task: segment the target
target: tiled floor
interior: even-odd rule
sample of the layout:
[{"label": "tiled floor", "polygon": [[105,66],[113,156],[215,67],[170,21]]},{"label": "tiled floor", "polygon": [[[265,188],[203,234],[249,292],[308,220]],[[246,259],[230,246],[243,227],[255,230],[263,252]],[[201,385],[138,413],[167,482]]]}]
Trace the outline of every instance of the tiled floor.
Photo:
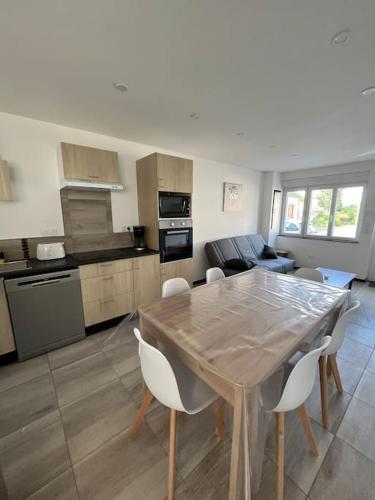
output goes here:
[{"label": "tiled floor", "polygon": [[[137,354],[137,345],[131,333],[133,324],[114,336],[112,330],[92,336],[81,342],[29,361],[0,368],[0,499],[67,500],[81,499],[126,500],[164,500],[166,493],[168,412],[155,401],[136,439],[128,439],[128,432],[142,398],[142,383]],[[320,499],[325,500],[369,500],[375,496],[375,290],[362,283],[355,283],[352,296],[361,300],[362,307],[351,324],[338,360],[345,392],[339,396],[331,379],[329,393],[330,423],[329,432],[321,428],[319,384],[315,386],[308,403],[308,410],[312,418],[320,454],[315,458],[308,452],[300,422],[295,413],[288,414],[286,421],[286,500]],[[191,417],[180,415],[178,419],[176,500],[218,500],[227,499],[230,441],[219,442],[213,431],[213,418],[210,410]],[[272,426],[267,440],[262,484],[256,500],[272,500],[275,491],[274,434]]]}]

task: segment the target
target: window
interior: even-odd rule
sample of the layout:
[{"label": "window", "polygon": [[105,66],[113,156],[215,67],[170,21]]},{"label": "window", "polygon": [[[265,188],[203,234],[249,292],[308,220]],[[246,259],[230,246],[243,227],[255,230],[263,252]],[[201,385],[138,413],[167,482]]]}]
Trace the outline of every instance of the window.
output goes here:
[{"label": "window", "polygon": [[288,234],[301,234],[303,218],[305,198],[306,190],[297,190],[295,191],[288,191],[286,194],[286,199],[284,216],[283,223],[283,233]]},{"label": "window", "polygon": [[344,238],[355,238],[356,236],[357,229],[363,192],[363,186],[357,186],[355,187],[345,187],[337,189],[335,212],[333,222],[333,227],[332,236]]},{"label": "window", "polygon": [[357,236],[364,190],[364,185],[358,186],[328,186],[313,188],[305,188],[284,190],[283,208],[283,216],[281,226],[281,234],[315,238],[356,240]]},{"label": "window", "polygon": [[315,189],[311,190],[308,222],[306,234],[310,235],[327,236],[328,234],[329,223],[331,211],[333,189]]}]

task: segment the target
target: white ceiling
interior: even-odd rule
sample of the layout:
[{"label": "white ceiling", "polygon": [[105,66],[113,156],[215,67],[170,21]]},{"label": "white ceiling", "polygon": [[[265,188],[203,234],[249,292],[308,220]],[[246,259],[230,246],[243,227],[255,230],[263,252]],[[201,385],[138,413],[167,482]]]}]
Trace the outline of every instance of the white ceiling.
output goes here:
[{"label": "white ceiling", "polygon": [[[291,170],[375,158],[375,97],[362,97],[361,90],[375,84],[375,0],[131,0],[0,0],[0,110],[150,144],[189,154],[264,170]],[[344,28],[351,28],[351,38],[342,46],[329,43],[335,33]],[[128,93],[119,93],[111,86],[114,81],[125,81],[129,87]],[[200,119],[190,119],[190,113],[199,113]]]}]

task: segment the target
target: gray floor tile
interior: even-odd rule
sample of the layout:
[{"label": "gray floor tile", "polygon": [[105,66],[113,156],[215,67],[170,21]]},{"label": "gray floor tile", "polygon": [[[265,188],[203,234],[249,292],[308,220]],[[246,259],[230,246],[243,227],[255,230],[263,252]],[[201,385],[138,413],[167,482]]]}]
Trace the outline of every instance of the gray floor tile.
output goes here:
[{"label": "gray floor tile", "polygon": [[361,401],[353,397],[343,420],[336,435],[375,462],[375,407]]},{"label": "gray floor tile", "polygon": [[98,353],[70,364],[66,366],[53,371],[52,373],[56,389],[58,400],[60,406],[67,404],[116,379],[117,375],[107,358],[102,353]]},{"label": "gray floor tile", "polygon": [[[343,387],[344,392],[350,394],[354,394],[356,388],[364,372],[364,368],[356,365],[351,362],[344,359],[337,357],[337,363]],[[328,379],[330,385],[334,386],[335,384],[333,376]]]},{"label": "gray floor tile", "polygon": [[112,349],[104,351],[105,356],[109,359],[113,366],[119,376],[123,376],[139,367],[140,362],[138,352],[138,343],[136,339],[132,339],[127,342]]},{"label": "gray floor tile", "polygon": [[112,438],[120,432],[130,428],[136,416],[137,409],[123,385],[120,381],[115,381],[69,405],[62,408],[62,418],[71,457],[73,463],[77,462]]},{"label": "gray floor tile", "polygon": [[371,356],[372,352],[371,348],[363,344],[354,341],[349,338],[346,338],[343,343],[337,354],[339,358],[343,359],[352,363],[356,365],[360,368],[364,369],[368,362]]},{"label": "gray floor tile", "polygon": [[44,486],[39,490],[27,498],[27,500],[79,500],[78,494],[76,486],[75,480],[71,467],[69,469],[54,479]]},{"label": "gray floor tile", "polygon": [[375,373],[369,370],[365,370],[363,375],[354,394],[355,397],[375,407]]},{"label": "gray floor tile", "polygon": [[[260,489],[256,496],[255,495],[255,500],[268,500],[276,498],[276,467],[275,463],[270,460],[266,458],[263,464],[262,479]],[[285,496],[285,500],[305,500],[307,497],[296,485],[290,478],[286,476],[285,479],[285,488],[284,492]]]},{"label": "gray floor tile", "polygon": [[[345,392],[341,394],[338,392],[334,384],[328,384],[329,418],[329,423],[328,430],[335,434],[339,426],[351,399],[351,395]],[[319,380],[316,380],[313,390],[306,403],[306,407],[311,418],[322,425],[321,408],[321,397]]]},{"label": "gray floor tile", "polygon": [[99,351],[99,347],[97,341],[92,337],[87,337],[86,339],[48,353],[49,362],[52,370],[63,366],[91,355]]},{"label": "gray floor tile", "polygon": [[133,330],[135,327],[139,327],[139,321],[140,320],[136,319],[119,325],[118,326],[97,334],[93,336],[96,340],[101,348],[103,352],[113,349],[129,342],[134,341],[134,337]]},{"label": "gray floor tile", "polygon": [[[330,445],[333,439],[333,435],[328,431],[325,430],[313,420],[312,424],[319,452],[319,457],[313,456],[310,452],[298,414],[295,410],[286,414],[285,423],[285,472],[302,491],[307,495],[313,483]],[[270,433],[266,443],[266,455],[273,461],[275,461],[275,431]]]},{"label": "gray floor tile", "polygon": [[374,498],[375,484],[375,463],[370,460],[344,442],[336,437],[329,450],[309,496],[313,500],[367,500]]},{"label": "gray floor tile", "polygon": [[[196,415],[188,415],[183,413],[179,413],[177,419],[176,458],[176,467],[184,479],[190,474],[193,470],[216,445],[219,440],[215,433],[215,422],[213,413],[210,407]],[[161,406],[146,415],[146,419],[154,433],[163,444],[165,450],[168,450],[169,432],[169,410]]]},{"label": "gray floor tile", "polygon": [[352,318],[352,322],[353,322],[370,329],[375,327],[375,299],[372,294],[371,289],[367,288],[366,292],[359,295],[359,299],[361,302],[360,308],[353,312]]},{"label": "gray floor tile", "polygon": [[186,478],[186,482],[193,495],[194,500],[202,499],[209,500],[227,500],[228,496],[230,462],[231,442],[228,438],[225,442],[219,442],[205,457]]},{"label": "gray floor tile", "polygon": [[78,464],[74,466],[80,498],[84,500],[104,499],[109,500],[115,499],[138,500],[164,500],[167,489],[167,455],[147,426],[134,438],[129,438],[126,432],[119,435]]},{"label": "gray floor tile", "polygon": [[372,354],[370,359],[366,368],[368,370],[372,370],[370,371],[375,372],[375,350]]},{"label": "gray floor tile", "polygon": [[[127,390],[130,396],[138,408],[141,404],[143,400],[145,391],[145,386],[142,375],[141,369],[137,368],[121,377],[121,381]],[[155,399],[154,399],[149,408],[149,412],[161,404]]]},{"label": "gray floor tile", "polygon": [[364,344],[373,349],[375,346],[375,328],[369,329],[355,323],[351,322],[348,326],[346,334],[346,337],[354,341]]},{"label": "gray floor tile", "polygon": [[44,355],[36,358],[19,363],[13,363],[6,366],[0,367],[0,391],[6,390],[10,388],[38,377],[49,372],[49,364],[46,355]]},{"label": "gray floor tile", "polygon": [[15,499],[23,499],[37,491],[46,484],[65,471],[71,466],[62,426],[57,410],[6,437],[0,439],[0,463],[10,500]]},{"label": "gray floor tile", "polygon": [[41,376],[2,392],[0,396],[0,437],[7,435],[51,412],[56,408],[56,399],[51,376],[48,372],[47,374]]}]

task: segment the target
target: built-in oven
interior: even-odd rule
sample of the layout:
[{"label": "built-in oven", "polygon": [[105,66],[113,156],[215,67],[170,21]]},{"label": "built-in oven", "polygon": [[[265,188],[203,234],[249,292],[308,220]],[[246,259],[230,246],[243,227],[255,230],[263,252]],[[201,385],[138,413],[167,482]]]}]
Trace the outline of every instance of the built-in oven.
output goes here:
[{"label": "built-in oven", "polygon": [[191,217],[191,194],[187,193],[165,192],[159,192],[159,216],[161,219],[168,218],[187,218]]},{"label": "built-in oven", "polygon": [[178,219],[180,220],[159,220],[159,227],[160,257],[161,262],[168,262],[192,257],[193,251],[193,235],[192,220],[190,219],[184,220]]}]

